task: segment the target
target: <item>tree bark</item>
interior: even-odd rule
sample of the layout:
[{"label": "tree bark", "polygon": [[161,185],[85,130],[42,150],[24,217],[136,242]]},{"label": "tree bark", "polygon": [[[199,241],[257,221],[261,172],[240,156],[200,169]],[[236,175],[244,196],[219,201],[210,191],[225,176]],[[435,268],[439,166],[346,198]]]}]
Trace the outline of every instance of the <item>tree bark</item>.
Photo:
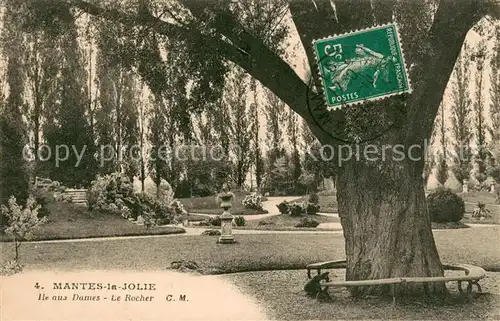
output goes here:
[{"label": "tree bark", "polygon": [[[342,164],[336,177],[338,208],[344,233],[347,264],[346,280],[361,280],[400,277],[443,276],[443,271],[433,237],[425,197],[422,170],[424,160],[397,159],[389,154],[382,160],[359,159],[354,156]],[[398,295],[437,295],[446,293],[445,283],[427,283],[395,287]],[[352,287],[351,292],[354,296],[391,294],[389,286],[373,286],[369,287]],[[377,142],[377,146],[394,145],[395,140],[384,137],[384,141]],[[359,146],[362,152],[364,146]]]}]

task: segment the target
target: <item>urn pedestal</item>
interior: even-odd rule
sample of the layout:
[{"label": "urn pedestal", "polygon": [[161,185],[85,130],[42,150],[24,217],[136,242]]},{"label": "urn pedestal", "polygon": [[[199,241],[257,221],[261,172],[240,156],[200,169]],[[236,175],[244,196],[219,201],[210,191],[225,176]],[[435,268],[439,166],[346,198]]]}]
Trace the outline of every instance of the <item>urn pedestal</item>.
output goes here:
[{"label": "urn pedestal", "polygon": [[220,195],[221,202],[220,207],[224,209],[224,212],[220,215],[221,223],[221,235],[216,243],[223,244],[228,244],[235,243],[235,239],[232,233],[232,227],[233,215],[229,212],[229,208],[231,208],[233,195],[231,194],[224,195]]}]

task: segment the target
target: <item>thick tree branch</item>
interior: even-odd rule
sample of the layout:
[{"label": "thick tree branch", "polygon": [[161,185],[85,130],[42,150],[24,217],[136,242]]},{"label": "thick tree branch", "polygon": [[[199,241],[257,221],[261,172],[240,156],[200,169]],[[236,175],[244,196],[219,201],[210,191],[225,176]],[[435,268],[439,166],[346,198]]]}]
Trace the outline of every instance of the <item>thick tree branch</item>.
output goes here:
[{"label": "thick tree branch", "polygon": [[431,134],[433,125],[443,94],[468,31],[480,20],[482,12],[482,2],[477,0],[442,0],[436,13],[427,41],[429,49],[417,64],[419,70],[415,73],[419,78],[414,80],[414,91],[409,104],[409,111],[407,115],[407,123],[406,142],[410,144],[419,143],[424,139],[428,139]]},{"label": "thick tree branch", "polygon": [[159,33],[167,36],[178,35],[188,38],[194,33],[212,48],[216,47],[219,54],[243,68],[251,75],[274,93],[310,124],[311,129],[319,139],[325,136],[324,132],[318,129],[307,107],[307,94],[308,87],[289,65],[276,54],[266,47],[263,42],[245,31],[233,17],[229,16],[219,15],[218,31],[232,43],[229,43],[217,37],[202,34],[199,30],[188,29],[159,19],[147,13],[141,15],[128,13],[115,9],[104,8],[84,0],[67,0],[68,4],[80,9],[89,14],[130,26],[146,26]]}]

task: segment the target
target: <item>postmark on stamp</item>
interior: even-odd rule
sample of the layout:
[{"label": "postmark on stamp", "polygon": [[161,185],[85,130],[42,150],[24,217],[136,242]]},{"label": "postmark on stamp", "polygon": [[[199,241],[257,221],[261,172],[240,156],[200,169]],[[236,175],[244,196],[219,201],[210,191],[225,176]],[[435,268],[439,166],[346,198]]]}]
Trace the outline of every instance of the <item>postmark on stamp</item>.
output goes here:
[{"label": "postmark on stamp", "polygon": [[325,101],[328,110],[341,108],[352,104],[381,99],[394,95],[412,92],[411,85],[404,59],[403,52],[396,24],[391,23],[349,33],[318,39],[313,41],[314,50],[317,61],[319,74],[321,78]]}]

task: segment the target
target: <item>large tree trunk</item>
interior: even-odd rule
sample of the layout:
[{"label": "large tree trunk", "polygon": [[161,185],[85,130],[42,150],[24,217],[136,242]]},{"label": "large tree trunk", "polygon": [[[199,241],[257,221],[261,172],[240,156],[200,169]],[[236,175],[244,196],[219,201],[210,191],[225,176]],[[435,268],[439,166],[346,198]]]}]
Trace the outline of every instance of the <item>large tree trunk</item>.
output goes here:
[{"label": "large tree trunk", "polygon": [[[392,159],[392,155],[387,155],[385,160],[377,161],[368,161],[354,157],[350,160],[343,163],[336,177],[339,214],[344,231],[347,265],[346,280],[362,280],[398,277],[431,276],[443,276],[443,271],[431,231],[431,223],[426,204],[422,174],[423,161],[414,161],[407,159],[400,161]],[[401,295],[438,294],[446,293],[444,283],[428,283],[426,284],[411,284],[396,287],[396,291]],[[352,287],[352,295],[377,295],[390,293],[390,286]],[[376,146],[383,146],[378,142]]]}]

